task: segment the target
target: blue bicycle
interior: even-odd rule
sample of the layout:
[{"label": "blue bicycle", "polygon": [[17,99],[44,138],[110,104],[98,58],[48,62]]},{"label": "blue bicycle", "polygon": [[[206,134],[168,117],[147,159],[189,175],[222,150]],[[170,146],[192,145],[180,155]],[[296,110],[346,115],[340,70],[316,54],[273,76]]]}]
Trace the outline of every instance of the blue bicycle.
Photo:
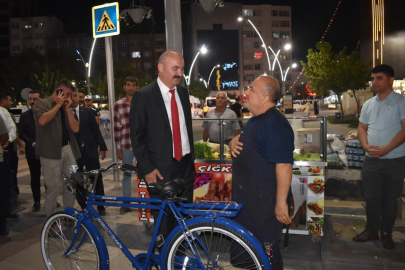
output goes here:
[{"label": "blue bicycle", "polygon": [[[75,184],[84,185],[90,192],[85,212],[72,208],[67,208],[50,216],[45,223],[41,235],[41,249],[44,261],[47,269],[109,269],[109,257],[106,245],[100,231],[93,222],[93,218],[126,256],[130,261],[134,269],[271,269],[268,254],[256,238],[243,227],[229,218],[234,217],[242,210],[242,206],[235,203],[225,203],[203,202],[188,204],[182,204],[183,198],[178,197],[184,186],[184,181],[180,179],[169,182],[163,185],[155,184],[148,187],[149,192],[158,194],[160,199],[107,196],[94,195],[94,188],[99,174],[117,165],[125,173],[135,174],[137,168],[129,165],[114,163],[104,168],[87,172],[77,172],[77,166],[71,166],[71,174],[69,178],[64,176],[68,186],[73,190]],[[94,205],[121,207],[144,208],[159,211],[150,245],[147,252],[133,256],[117,236],[94,209]],[[162,217],[170,214],[176,218],[178,225],[164,240],[156,241]],[[154,254],[155,243],[161,244],[161,254]],[[165,212],[166,206],[170,209],[171,213]]]}]

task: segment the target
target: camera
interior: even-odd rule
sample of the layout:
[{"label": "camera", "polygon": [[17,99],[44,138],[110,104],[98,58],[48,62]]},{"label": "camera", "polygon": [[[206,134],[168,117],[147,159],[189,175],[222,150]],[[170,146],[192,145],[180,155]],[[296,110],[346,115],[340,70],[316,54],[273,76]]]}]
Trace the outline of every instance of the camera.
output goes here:
[{"label": "camera", "polygon": [[61,92],[63,95],[63,90],[61,89],[57,89],[56,92],[56,93],[58,96]]}]

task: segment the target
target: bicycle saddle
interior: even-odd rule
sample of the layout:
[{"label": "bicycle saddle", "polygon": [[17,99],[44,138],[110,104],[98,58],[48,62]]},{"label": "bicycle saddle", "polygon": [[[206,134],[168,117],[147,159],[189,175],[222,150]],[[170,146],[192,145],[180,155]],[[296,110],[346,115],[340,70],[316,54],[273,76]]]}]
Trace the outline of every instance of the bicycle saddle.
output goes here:
[{"label": "bicycle saddle", "polygon": [[161,184],[157,182],[148,185],[148,193],[158,195],[160,199],[165,199],[174,197],[176,195],[180,194],[184,188],[185,184],[184,180],[182,179],[177,179],[167,182]]}]

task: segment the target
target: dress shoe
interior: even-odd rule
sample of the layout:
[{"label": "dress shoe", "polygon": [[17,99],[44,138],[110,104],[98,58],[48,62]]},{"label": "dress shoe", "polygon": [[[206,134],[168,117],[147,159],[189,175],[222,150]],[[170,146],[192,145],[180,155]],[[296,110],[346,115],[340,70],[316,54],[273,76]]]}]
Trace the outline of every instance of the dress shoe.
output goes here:
[{"label": "dress shoe", "polygon": [[106,213],[105,209],[98,209],[98,212],[100,216],[105,216],[106,214]]},{"label": "dress shoe", "polygon": [[120,210],[120,214],[123,214],[131,212],[131,209],[128,207],[121,207]]},{"label": "dress shoe", "polygon": [[6,218],[9,218],[14,219],[19,218],[19,214],[15,212],[9,212],[8,214],[7,212]]},{"label": "dress shoe", "polygon": [[366,228],[363,232],[357,235],[353,238],[353,241],[358,242],[364,242],[372,240],[379,240],[379,235],[378,231],[371,231],[367,229]]},{"label": "dress shoe", "polygon": [[20,204],[24,204],[28,203],[28,200],[27,200],[23,198],[19,195],[18,195],[17,199]]},{"label": "dress shoe", "polygon": [[381,240],[383,244],[383,247],[387,249],[393,249],[395,248],[395,244],[392,238],[392,234],[386,233],[387,232],[382,232],[381,235]]},{"label": "dress shoe", "polygon": [[33,205],[32,210],[32,212],[38,212],[40,209],[40,203],[39,202],[35,202]]}]

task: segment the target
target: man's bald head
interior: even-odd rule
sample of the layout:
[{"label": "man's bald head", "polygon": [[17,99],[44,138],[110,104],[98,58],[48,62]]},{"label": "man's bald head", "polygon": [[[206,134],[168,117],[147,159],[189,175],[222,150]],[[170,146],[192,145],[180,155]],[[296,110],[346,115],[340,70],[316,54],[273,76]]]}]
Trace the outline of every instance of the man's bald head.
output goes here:
[{"label": "man's bald head", "polygon": [[159,60],[159,62],[157,63],[165,64],[166,60],[167,57],[170,56],[178,56],[182,57],[182,55],[178,52],[175,50],[168,50],[164,52],[160,55]]},{"label": "man's bald head", "polygon": [[268,94],[271,102],[277,104],[278,101],[280,97],[280,87],[276,79],[270,76],[266,75],[261,75],[255,80],[260,80],[260,81],[262,84],[263,90],[265,90],[266,94]]}]

